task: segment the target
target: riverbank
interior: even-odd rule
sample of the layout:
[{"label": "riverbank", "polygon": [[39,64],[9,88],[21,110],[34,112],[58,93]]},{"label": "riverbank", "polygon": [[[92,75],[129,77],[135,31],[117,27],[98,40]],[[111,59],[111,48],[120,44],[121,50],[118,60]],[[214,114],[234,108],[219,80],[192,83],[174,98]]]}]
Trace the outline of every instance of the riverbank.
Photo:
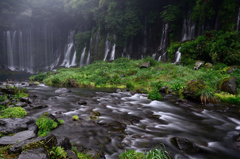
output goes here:
[{"label": "riverbank", "polygon": [[[46,85],[58,87],[82,87],[119,88],[123,89],[127,88],[133,92],[144,93],[148,93],[156,90],[175,95],[179,95],[183,98],[189,98],[189,93],[185,93],[191,89],[190,93],[197,98],[195,101],[205,103],[218,103],[222,101],[232,104],[240,104],[240,96],[238,95],[240,91],[240,72],[237,66],[233,67],[229,67],[223,64],[217,64],[209,67],[209,65],[204,65],[195,71],[193,65],[185,66],[179,65],[175,65],[171,63],[164,63],[154,60],[150,57],[146,58],[141,60],[131,60],[124,58],[119,58],[112,62],[98,61],[90,65],[79,68],[63,68],[53,72],[41,73],[30,78],[31,80],[45,83]],[[223,87],[230,80],[234,82],[236,88],[231,88],[231,90],[224,89]],[[199,86],[199,81],[203,84]],[[193,88],[188,88],[192,85]]]}]

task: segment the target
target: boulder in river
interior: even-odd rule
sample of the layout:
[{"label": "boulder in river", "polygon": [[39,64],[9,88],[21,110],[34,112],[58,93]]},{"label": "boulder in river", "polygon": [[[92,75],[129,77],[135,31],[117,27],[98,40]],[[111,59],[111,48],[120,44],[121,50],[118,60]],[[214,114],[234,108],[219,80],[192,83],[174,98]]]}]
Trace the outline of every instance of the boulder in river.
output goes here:
[{"label": "boulder in river", "polygon": [[80,105],[86,105],[87,103],[85,100],[81,99],[78,101],[79,106]]},{"label": "boulder in river", "polygon": [[171,143],[175,145],[178,149],[188,153],[194,153],[199,151],[200,150],[199,147],[198,147],[193,143],[187,139],[185,138],[178,137],[174,137],[172,138],[171,139]]},{"label": "boulder in river", "polygon": [[26,130],[28,131],[24,131],[14,134],[16,135],[10,136],[5,136],[1,138],[0,139],[0,146],[5,146],[17,143],[28,139],[32,139],[32,138],[36,137],[36,133],[34,131]]},{"label": "boulder in river", "polygon": [[60,88],[56,90],[55,89],[55,93],[60,93],[62,94],[67,93],[72,91],[66,88]]},{"label": "boulder in river", "polygon": [[35,120],[34,119],[30,117],[25,117],[27,118],[14,118],[0,119],[0,133],[4,134],[5,135],[17,133],[21,131],[27,130],[31,128],[29,127],[34,124],[35,124]]},{"label": "boulder in river", "polygon": [[61,147],[65,149],[63,150],[71,150],[72,146],[69,139],[66,137],[60,136],[56,136],[57,140],[57,146],[61,146]]},{"label": "boulder in river", "polygon": [[228,92],[228,93],[236,95],[237,93],[237,86],[236,82],[235,77],[230,77],[232,78],[224,79],[224,80],[220,82],[219,87],[220,90],[223,91]]},{"label": "boulder in river", "polygon": [[51,134],[45,137],[39,137],[32,139],[19,142],[13,145],[9,150],[10,153],[21,153],[24,149],[25,147],[29,147],[30,145],[36,147],[40,147],[44,146],[45,147],[49,150],[51,150],[51,148],[57,145],[57,139],[55,135]]}]

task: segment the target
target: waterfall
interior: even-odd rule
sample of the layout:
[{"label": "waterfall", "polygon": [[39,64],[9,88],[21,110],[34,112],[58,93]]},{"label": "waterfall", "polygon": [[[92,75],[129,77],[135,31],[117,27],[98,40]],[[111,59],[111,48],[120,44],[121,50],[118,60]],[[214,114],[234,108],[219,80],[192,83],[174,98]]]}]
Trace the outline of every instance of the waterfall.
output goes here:
[{"label": "waterfall", "polygon": [[155,52],[152,56],[152,57],[154,61],[156,57],[156,53]]},{"label": "waterfall", "polygon": [[161,50],[161,52],[165,52],[166,50],[167,45],[166,42],[167,42],[168,30],[169,24],[167,23],[163,25],[162,32],[161,40],[160,45],[158,49],[159,53]]},{"label": "waterfall", "polygon": [[239,27],[240,19],[240,6],[239,9],[237,21],[237,25],[236,30],[239,31]]},{"label": "waterfall", "polygon": [[61,56],[60,54],[59,56],[56,60],[55,62],[50,65],[50,70],[53,70],[58,64],[60,60]]},{"label": "waterfall", "polygon": [[80,67],[84,66],[84,59],[85,55],[86,47],[85,47],[82,52],[80,62]]},{"label": "waterfall", "polygon": [[180,51],[181,47],[179,47],[177,52],[175,54],[175,62],[172,64],[176,64],[180,62],[181,56],[181,52]]},{"label": "waterfall", "polygon": [[9,31],[7,31],[7,47],[8,61],[8,67],[10,70],[14,70],[15,68],[14,69],[13,58],[12,44],[11,39],[11,32]]},{"label": "waterfall", "polygon": [[106,61],[106,59],[110,50],[111,45],[111,41],[110,43],[107,39],[105,43],[105,48],[104,61]]},{"label": "waterfall", "polygon": [[71,31],[69,36],[68,37],[68,44],[67,51],[66,51],[63,63],[62,62],[61,66],[65,66],[67,68],[71,67],[70,66],[70,61],[72,49],[74,45],[74,31]]},{"label": "waterfall", "polygon": [[92,45],[92,37],[90,40],[90,47],[88,53],[87,60],[86,61],[86,65],[89,65],[90,63],[90,57]]},{"label": "waterfall", "polygon": [[162,58],[161,54],[158,59],[158,61],[161,61],[161,56]]},{"label": "waterfall", "polygon": [[19,69],[20,71],[24,71],[24,57],[23,46],[22,31],[20,31],[19,34]]},{"label": "waterfall", "polygon": [[72,61],[70,66],[76,66],[77,65],[76,60],[76,52],[75,50]]},{"label": "waterfall", "polygon": [[112,48],[111,56],[110,60],[115,60],[115,53],[116,45],[115,42]]},{"label": "waterfall", "polygon": [[[147,50],[147,16],[145,19],[144,32],[143,45],[142,49],[142,53],[146,54]],[[140,50],[139,49],[139,51],[140,51]]]},{"label": "waterfall", "polygon": [[182,36],[182,41],[181,39],[182,43],[184,41],[191,40],[195,38],[195,32],[196,24],[190,20],[190,13],[188,17],[184,19],[183,25]]}]

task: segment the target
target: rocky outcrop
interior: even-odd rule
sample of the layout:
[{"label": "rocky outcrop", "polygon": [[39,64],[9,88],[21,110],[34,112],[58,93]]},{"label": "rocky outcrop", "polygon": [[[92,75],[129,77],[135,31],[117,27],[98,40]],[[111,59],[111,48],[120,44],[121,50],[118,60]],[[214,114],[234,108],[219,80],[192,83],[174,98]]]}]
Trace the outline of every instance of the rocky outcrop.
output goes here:
[{"label": "rocky outcrop", "polygon": [[65,149],[63,150],[71,150],[72,146],[69,139],[66,137],[58,136],[56,137],[57,139],[57,146],[61,146],[61,147]]},{"label": "rocky outcrop", "polygon": [[223,91],[227,92],[231,94],[235,94],[236,96],[237,92],[237,86],[236,82],[235,77],[232,77],[228,79],[224,79],[224,80],[220,82],[219,87],[220,90]]},{"label": "rocky outcrop", "polygon": [[18,142],[25,141],[23,140],[31,139],[35,137],[36,137],[36,133],[34,131],[26,130],[28,131],[24,131],[14,134],[16,135],[10,136],[5,136],[1,138],[0,139],[0,146],[5,146],[17,143]]},{"label": "rocky outcrop", "polygon": [[198,61],[195,63],[194,70],[198,70],[202,67],[204,66],[204,62],[202,61]]},{"label": "rocky outcrop", "polygon": [[30,117],[25,117],[27,118],[17,118],[11,119],[13,118],[4,119],[0,119],[0,133],[4,134],[5,135],[17,133],[21,131],[29,130],[29,129],[33,128],[34,123],[35,125],[35,121],[34,119]]},{"label": "rocky outcrop", "polygon": [[175,145],[178,149],[188,153],[194,153],[199,151],[200,150],[199,147],[198,147],[193,143],[187,139],[185,138],[184,138],[175,137],[171,138],[171,143]]},{"label": "rocky outcrop", "polygon": [[50,158],[46,150],[44,149],[46,148],[38,148],[34,149],[28,150],[20,154],[18,158],[16,159],[50,159]]},{"label": "rocky outcrop", "polygon": [[9,150],[10,153],[21,153],[24,149],[26,147],[43,147],[43,146],[47,148],[49,150],[51,150],[51,148],[57,145],[57,139],[55,135],[51,134],[45,137],[39,137],[29,140],[27,140],[14,144]]},{"label": "rocky outcrop", "polygon": [[140,67],[140,69],[147,68],[151,67],[150,66],[150,62],[145,62],[147,63],[143,63]]},{"label": "rocky outcrop", "polygon": [[205,88],[205,86],[204,82],[200,80],[196,81],[197,80],[193,80],[187,83],[187,86],[184,90],[182,94],[183,94],[185,98],[193,101],[200,102],[201,102],[200,95],[199,93]]}]

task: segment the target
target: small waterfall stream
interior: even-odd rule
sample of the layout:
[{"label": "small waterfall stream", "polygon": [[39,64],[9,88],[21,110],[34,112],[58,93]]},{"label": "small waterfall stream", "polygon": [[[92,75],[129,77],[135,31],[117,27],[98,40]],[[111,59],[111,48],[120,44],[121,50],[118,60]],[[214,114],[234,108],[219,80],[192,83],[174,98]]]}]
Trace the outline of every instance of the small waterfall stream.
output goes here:
[{"label": "small waterfall stream", "polygon": [[86,49],[86,47],[85,47],[82,52],[80,60],[80,67],[83,67],[84,65],[84,61]]},{"label": "small waterfall stream", "polygon": [[236,30],[239,31],[239,27],[240,19],[240,6],[239,9],[237,20],[237,23]]},{"label": "small waterfall stream", "polygon": [[105,44],[105,48],[104,61],[106,61],[109,51],[110,51],[111,43],[110,41],[106,40]]},{"label": "small waterfall stream", "polygon": [[181,47],[179,47],[177,52],[175,54],[175,62],[172,64],[176,64],[180,62],[181,56],[181,51],[180,53]]},{"label": "small waterfall stream", "polygon": [[71,56],[72,50],[74,46],[74,31],[71,31],[68,37],[68,45],[67,50],[65,54],[64,60],[61,65],[62,66],[66,66],[64,67],[68,68],[72,65],[70,65],[71,59],[70,60]]},{"label": "small waterfall stream", "polygon": [[92,46],[92,37],[90,40],[90,45],[87,58],[86,63],[86,65],[89,65],[90,63],[91,50]]},{"label": "small waterfall stream", "polygon": [[76,60],[76,52],[75,50],[72,61],[70,66],[76,66],[77,65]]},{"label": "small waterfall stream", "polygon": [[196,23],[192,22],[190,19],[190,13],[187,18],[186,17],[183,23],[182,38],[181,42],[182,40],[182,42],[185,41],[191,40],[195,38],[195,35]]}]

